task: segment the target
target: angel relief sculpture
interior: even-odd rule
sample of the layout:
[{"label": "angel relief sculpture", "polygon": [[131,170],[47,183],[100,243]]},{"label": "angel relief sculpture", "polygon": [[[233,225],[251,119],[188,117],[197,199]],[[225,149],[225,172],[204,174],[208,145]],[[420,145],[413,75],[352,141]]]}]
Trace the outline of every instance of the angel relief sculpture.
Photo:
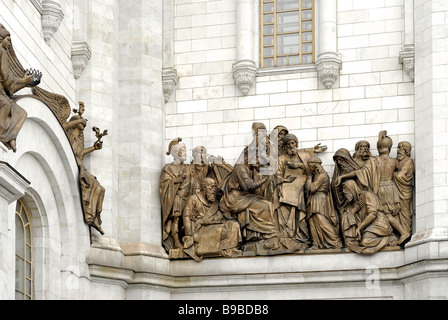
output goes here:
[{"label": "angel relief sculpture", "polygon": [[284,126],[278,126],[268,135],[265,124],[253,123],[253,140],[244,150],[234,166],[225,163],[222,158],[208,155],[205,147],[194,147],[192,154],[193,162],[185,164],[187,158],[186,147],[180,138],[171,141],[167,155],[173,156],[174,161],[164,167],[161,174],[160,187],[163,221],[163,244],[172,259],[193,259],[197,261],[213,257],[263,256],[282,254],[296,254],[318,252],[351,252],[368,255],[387,249],[397,250],[409,240],[412,230],[414,161],[410,158],[412,148],[410,142],[399,142],[397,159],[390,158],[393,142],[384,130],[378,137],[378,156],[372,156],[369,141],[358,141],[353,155],[346,149],[339,149],[334,156],[334,171],[332,180],[317,155],[326,151],[328,147],[319,145],[309,149],[299,149],[299,139]]},{"label": "angel relief sculpture", "polygon": [[80,173],[79,177],[80,181],[84,214],[86,223],[95,229],[103,235],[105,234],[101,226],[102,222],[101,215],[105,193],[104,187],[98,182],[97,178],[90,173],[85,167],[84,162],[84,157],[94,151],[101,150],[103,146],[103,142],[101,139],[109,133],[105,129],[102,134],[98,127],[93,127],[97,140],[92,147],[85,148],[84,131],[87,125],[87,120],[83,116],[85,109],[84,103],[80,102],[79,105],[79,109],[74,110],[75,115],[72,116],[68,122],[63,125],[73,149],[79,169]]},{"label": "angel relief sculpture", "polygon": [[11,35],[1,23],[0,26],[0,113],[0,141],[10,150],[17,152],[17,145],[16,141],[19,133],[27,117],[26,111],[19,106],[15,100],[14,94],[20,90],[27,87],[35,87],[40,83],[42,75],[39,71],[33,70],[24,70],[18,77],[14,70],[14,62],[11,58],[13,51],[11,41]]}]

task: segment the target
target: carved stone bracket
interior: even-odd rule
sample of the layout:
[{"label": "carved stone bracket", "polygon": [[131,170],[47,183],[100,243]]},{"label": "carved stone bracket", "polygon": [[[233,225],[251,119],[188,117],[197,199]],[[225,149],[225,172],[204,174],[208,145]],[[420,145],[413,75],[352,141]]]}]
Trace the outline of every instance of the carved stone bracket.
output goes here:
[{"label": "carved stone bracket", "polygon": [[79,78],[86,67],[91,57],[91,53],[88,44],[84,41],[75,41],[77,42],[73,42],[72,51],[72,61],[74,73],[75,78],[78,79]]},{"label": "carved stone bracket", "polygon": [[42,17],[42,24],[44,36],[45,41],[49,44],[51,39],[58,30],[61,24],[64,17],[64,14],[61,6],[58,2],[49,0],[43,0],[42,3],[43,10]]},{"label": "carved stone bracket", "polygon": [[248,60],[241,60],[236,62],[233,66],[233,75],[237,86],[242,92],[245,96],[249,93],[251,89],[254,85],[256,81],[256,77],[258,71],[254,61]]},{"label": "carved stone bracket", "polygon": [[177,86],[179,82],[179,78],[178,77],[177,72],[174,68],[170,67],[166,67],[168,68],[163,68],[162,73],[163,88],[164,98],[166,104],[169,100],[173,92]]},{"label": "carved stone bracket", "polygon": [[415,48],[413,44],[403,45],[402,51],[400,51],[399,62],[404,65],[403,66],[404,71],[408,74],[412,81],[416,80],[415,79],[415,73],[414,75],[415,67]]},{"label": "carved stone bracket", "polygon": [[339,79],[340,71],[342,67],[342,61],[339,54],[332,52],[324,52],[317,58],[316,65],[318,74],[318,78],[327,89],[331,89],[337,81]]}]

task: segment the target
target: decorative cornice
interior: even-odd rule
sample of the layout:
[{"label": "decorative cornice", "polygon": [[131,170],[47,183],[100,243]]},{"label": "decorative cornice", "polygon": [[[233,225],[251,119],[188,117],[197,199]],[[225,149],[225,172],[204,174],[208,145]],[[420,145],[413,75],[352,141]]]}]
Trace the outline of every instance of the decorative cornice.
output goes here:
[{"label": "decorative cornice", "polygon": [[237,86],[242,92],[246,97],[256,82],[256,78],[258,71],[254,61],[248,60],[241,60],[236,62],[233,66],[233,75]]},{"label": "decorative cornice", "polygon": [[163,90],[165,103],[167,103],[178,84],[179,80],[176,69],[172,67],[166,67],[168,68],[163,68],[162,73]]},{"label": "decorative cornice", "polygon": [[325,52],[320,54],[316,62],[316,66],[318,74],[318,77],[321,82],[327,89],[331,89],[337,81],[339,79],[340,71],[342,67],[342,62],[341,58],[339,54],[334,52]]},{"label": "decorative cornice", "polygon": [[412,81],[416,80],[415,79],[415,48],[413,44],[408,44],[403,46],[402,51],[400,51],[399,62],[404,65],[403,66],[404,71],[408,74]]},{"label": "decorative cornice", "polygon": [[11,203],[22,197],[29,186],[30,182],[26,179],[10,165],[6,162],[0,161],[0,196],[8,201],[8,203]]},{"label": "decorative cornice", "polygon": [[42,3],[43,12],[42,13],[42,23],[44,38],[48,45],[51,39],[58,30],[61,24],[64,17],[64,14],[61,6],[58,2],[49,0],[43,0]]},{"label": "decorative cornice", "polygon": [[79,79],[82,73],[87,66],[88,63],[91,57],[91,53],[88,44],[84,41],[77,41],[73,43],[71,55],[72,63],[73,64],[74,76],[77,79]]}]

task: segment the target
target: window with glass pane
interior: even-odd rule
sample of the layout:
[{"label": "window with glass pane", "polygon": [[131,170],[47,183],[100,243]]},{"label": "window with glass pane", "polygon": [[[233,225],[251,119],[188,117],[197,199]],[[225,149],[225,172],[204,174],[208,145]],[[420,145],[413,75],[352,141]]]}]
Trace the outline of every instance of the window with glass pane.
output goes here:
[{"label": "window with glass pane", "polygon": [[261,66],[266,68],[273,67],[290,66],[304,64],[310,64],[314,62],[314,0],[261,0]]},{"label": "window with glass pane", "polygon": [[15,296],[16,300],[33,300],[33,281],[32,258],[32,236],[29,215],[22,201],[18,200],[16,207],[15,223],[16,231],[16,275]]}]

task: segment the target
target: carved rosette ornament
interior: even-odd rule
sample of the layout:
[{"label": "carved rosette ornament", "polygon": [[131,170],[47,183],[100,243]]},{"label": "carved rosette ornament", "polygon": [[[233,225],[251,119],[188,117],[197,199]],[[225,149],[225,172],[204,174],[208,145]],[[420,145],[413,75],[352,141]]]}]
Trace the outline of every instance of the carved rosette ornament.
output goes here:
[{"label": "carved rosette ornament", "polygon": [[166,104],[169,100],[173,92],[177,86],[179,82],[179,78],[178,77],[177,72],[174,68],[170,67],[166,68],[163,68],[162,73],[163,88],[164,98]]},{"label": "carved rosette ornament", "polygon": [[79,79],[82,73],[87,66],[88,63],[91,57],[91,53],[88,44],[84,41],[80,41],[76,42],[73,42],[72,53],[72,61],[74,73],[74,78]]},{"label": "carved rosette ornament", "polygon": [[342,65],[342,61],[340,57],[337,53],[331,52],[326,52],[321,54],[318,58],[316,62],[318,77],[322,84],[328,89],[332,88],[339,78],[340,72]]},{"label": "carved rosette ornament", "polygon": [[248,95],[248,94],[254,85],[256,81],[257,72],[258,72],[254,61],[248,60],[240,60],[233,65],[233,73],[235,81],[237,86],[242,92],[244,96]]},{"label": "carved rosette ornament", "polygon": [[399,60],[400,62],[403,66],[404,71],[408,74],[412,81],[416,80],[415,79],[415,73],[414,75],[415,66],[415,49],[414,45],[410,44],[409,45],[405,45],[400,52]]},{"label": "carved rosette ornament", "polygon": [[44,38],[48,45],[51,39],[58,30],[61,24],[64,17],[64,14],[61,6],[58,2],[49,0],[43,0],[42,3],[43,10],[42,17],[42,23]]}]

